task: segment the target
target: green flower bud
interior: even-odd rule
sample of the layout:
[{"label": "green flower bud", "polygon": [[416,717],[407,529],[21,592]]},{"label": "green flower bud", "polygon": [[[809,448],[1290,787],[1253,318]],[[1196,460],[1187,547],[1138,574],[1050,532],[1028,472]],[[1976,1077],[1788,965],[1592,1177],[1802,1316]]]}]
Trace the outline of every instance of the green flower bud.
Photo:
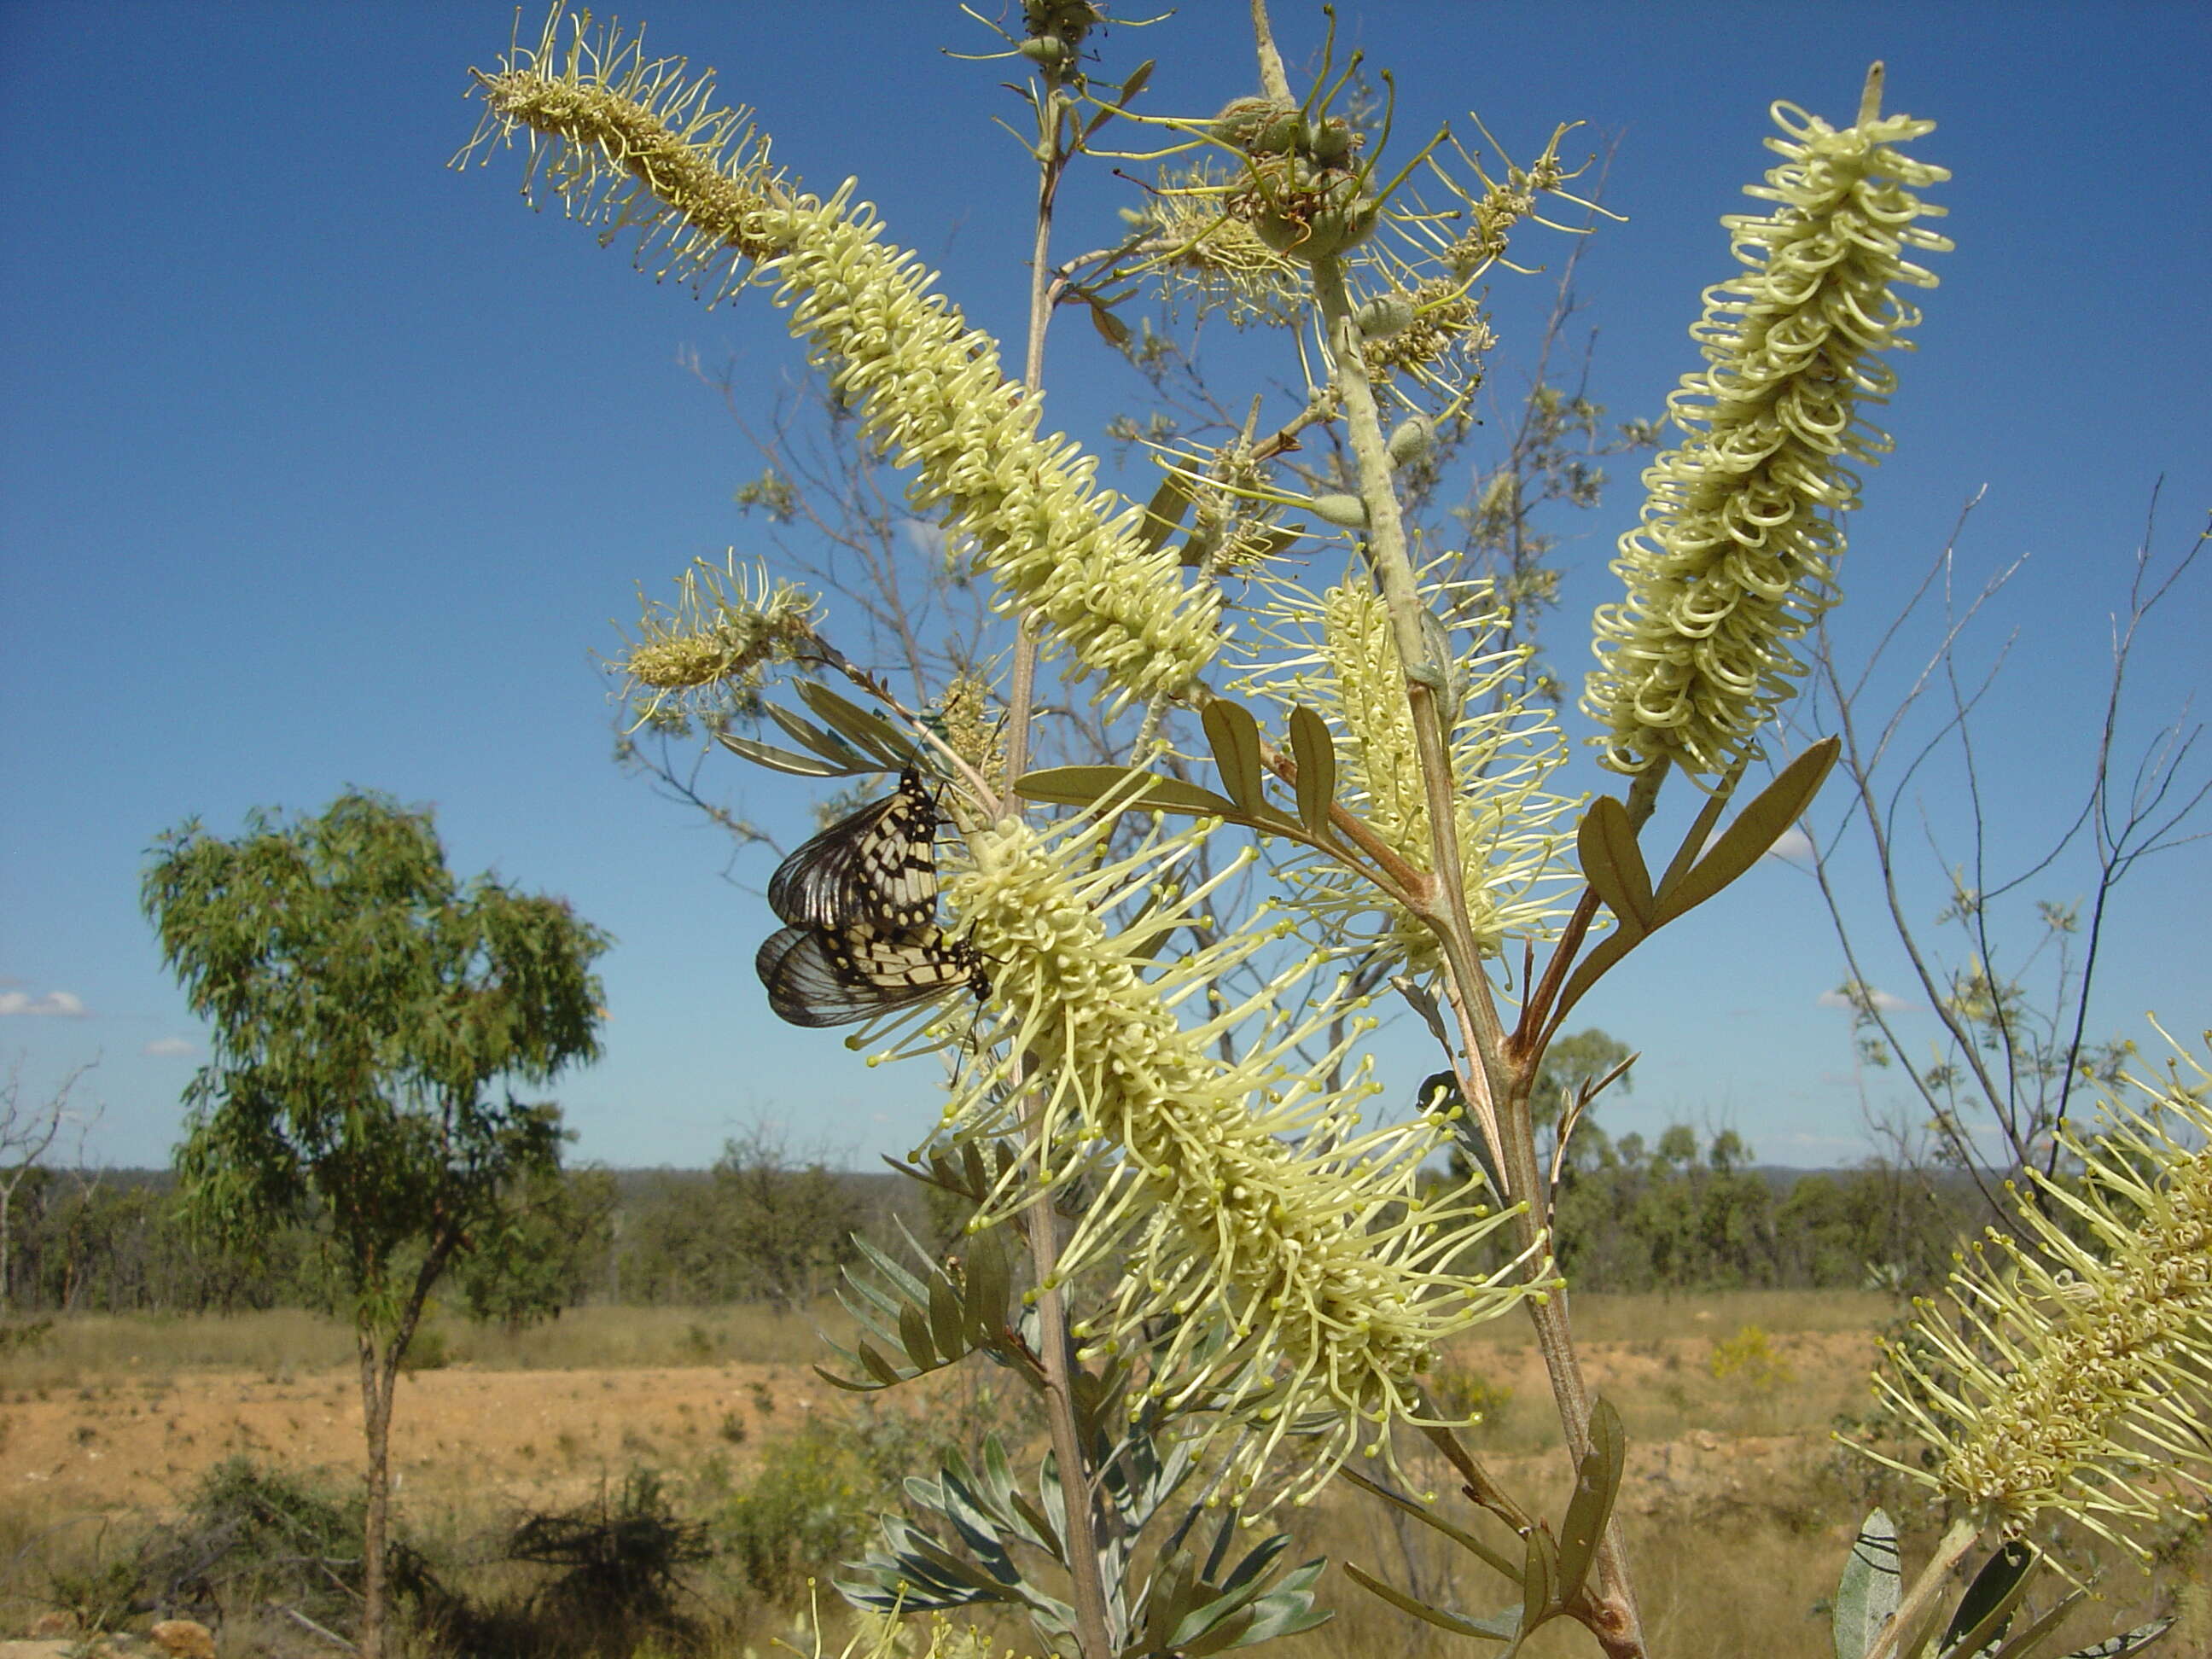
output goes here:
[{"label": "green flower bud", "polygon": [[1402,467],[1425,457],[1434,447],[1433,424],[1425,416],[1414,416],[1406,420],[1393,430],[1387,441],[1387,453],[1394,466]]},{"label": "green flower bud", "polygon": [[1313,497],[1310,506],[1315,514],[1328,522],[1347,529],[1364,530],[1369,523],[1368,507],[1363,499],[1354,495],[1331,493]]}]

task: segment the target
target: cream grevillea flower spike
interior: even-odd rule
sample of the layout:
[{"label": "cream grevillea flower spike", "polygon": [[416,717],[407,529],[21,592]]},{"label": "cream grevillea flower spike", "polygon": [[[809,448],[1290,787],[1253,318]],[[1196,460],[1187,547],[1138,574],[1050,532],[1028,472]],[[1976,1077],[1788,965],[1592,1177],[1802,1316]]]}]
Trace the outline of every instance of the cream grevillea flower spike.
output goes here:
[{"label": "cream grevillea flower spike", "polygon": [[2127,1079],[2148,1104],[2108,1101],[2103,1132],[2087,1138],[2062,1133],[2062,1146],[2079,1163],[2079,1176],[2055,1182],[2033,1176],[2048,1212],[2021,1197],[2021,1238],[1992,1232],[1953,1277],[1947,1309],[1923,1300],[1914,1342],[1889,1350],[1893,1376],[1877,1375],[1877,1386],[1938,1459],[1932,1469],[1867,1454],[1967,1506],[1973,1518],[2018,1537],[2046,1511],[2063,1513],[2146,1560],[2142,1528],[2186,1513],[2212,1470],[2212,1071],[2184,1054],[2162,1081]]},{"label": "cream grevillea flower spike", "polygon": [[1174,550],[1141,542],[1141,510],[1095,483],[1097,461],[1064,435],[1039,436],[1040,406],[1003,374],[997,344],[931,290],[936,276],[910,252],[886,244],[871,207],[854,200],[851,180],[826,199],[800,192],[769,160],[769,143],[744,112],[713,106],[710,79],[687,80],[683,59],[646,60],[638,40],[574,18],[565,32],[556,9],[536,48],[514,48],[495,72],[477,76],[489,112],[463,157],[526,131],[532,156],[525,191],[557,198],[573,217],[639,234],[639,258],[717,301],[753,283],[770,286],[838,394],[860,412],[860,431],[895,464],[916,469],[909,499],[969,538],[1000,586],[1001,608],[1033,613],[1047,650],[1066,649],[1106,681],[1115,702],[1189,690],[1218,647],[1218,596],[1210,587],[1182,586]]},{"label": "cream grevillea flower spike", "polygon": [[[1252,928],[1182,956],[1155,959],[1164,934],[1191,922],[1228,872],[1180,896],[1164,896],[1166,878],[1195,848],[1200,830],[1153,838],[1128,858],[1103,862],[1110,813],[1048,835],[1012,820],[971,836],[973,866],[946,879],[943,897],[990,969],[994,988],[988,1028],[944,1117],[948,1139],[1007,1137],[1029,1149],[976,1218],[981,1228],[1080,1178],[1097,1186],[1060,1260],[1060,1279],[1103,1266],[1119,1280],[1105,1307],[1074,1331],[1079,1340],[1109,1352],[1164,1317],[1178,1327],[1147,1398],[1209,1408],[1213,1425],[1255,1430],[1236,1439],[1226,1478],[1241,1503],[1289,1436],[1302,1465],[1270,1501],[1310,1498],[1354,1450],[1387,1454],[1389,1423],[1432,1421],[1419,1390],[1443,1339],[1544,1291],[1523,1255],[1484,1278],[1462,1260],[1471,1246],[1507,1218],[1459,1193],[1436,1197],[1422,1190],[1419,1166],[1450,1138],[1437,1118],[1359,1133],[1358,1104],[1379,1087],[1350,1049],[1372,1022],[1347,1018],[1348,1035],[1318,1059],[1298,1051],[1348,1010],[1326,993],[1291,1014],[1316,963],[1299,961],[1234,1007],[1209,1006],[1206,992],[1274,936]],[[1139,913],[1124,927],[1109,919],[1126,904]],[[1177,1010],[1188,1002],[1205,1011],[1187,1026]]]},{"label": "cream grevillea flower spike", "polygon": [[802,588],[739,565],[732,550],[720,567],[699,559],[678,579],[678,598],[671,605],[648,602],[641,590],[638,638],[611,665],[624,676],[623,692],[632,712],[631,727],[684,720],[696,714],[710,718],[742,712],[772,666],[798,659],[815,642],[815,602]]},{"label": "cream grevillea flower spike", "polygon": [[1833,565],[1844,542],[1833,516],[1856,505],[1857,480],[1844,461],[1875,462],[1889,441],[1859,419],[1859,405],[1885,400],[1895,377],[1873,354],[1905,346],[1900,336],[1920,315],[1893,295],[1899,285],[1934,286],[1935,276],[1905,256],[1952,246],[1916,222],[1943,212],[1912,192],[1949,176],[1944,169],[1909,159],[1898,147],[1933,130],[1932,121],[1869,114],[1843,131],[1785,103],[1772,112],[1785,137],[1765,141],[1786,159],[1747,193],[1775,203],[1772,213],[1723,219],[1744,273],[1707,291],[1704,319],[1692,331],[1709,367],[1685,377],[1669,400],[1669,416],[1686,437],[1644,472],[1648,495],[1638,527],[1622,537],[1613,568],[1627,583],[1626,600],[1596,613],[1598,670],[1588,678],[1583,706],[1607,728],[1607,763],[1631,774],[1669,757],[1692,774],[1720,775],[1746,754],[1804,669],[1790,649],[1834,599]]},{"label": "cream grevillea flower spike", "polygon": [[[1483,955],[1499,953],[1509,936],[1544,937],[1551,931],[1565,887],[1580,879],[1564,856],[1573,832],[1563,823],[1578,803],[1547,787],[1566,756],[1566,744],[1547,709],[1525,696],[1526,649],[1495,647],[1505,620],[1486,584],[1464,584],[1452,609],[1468,620],[1442,633],[1451,677],[1448,751],[1453,772],[1452,798],[1473,939]],[[1428,803],[1404,674],[1383,599],[1356,574],[1315,596],[1292,581],[1262,581],[1260,632],[1293,654],[1253,674],[1242,687],[1288,708],[1303,705],[1318,711],[1332,729],[1343,798],[1376,833],[1416,870],[1433,864]],[[1306,859],[1285,868],[1299,896],[1297,908],[1322,923],[1322,938],[1340,951],[1375,951],[1422,969],[1436,966],[1437,944],[1431,930],[1329,860]],[[1379,929],[1359,921],[1380,914]]]}]

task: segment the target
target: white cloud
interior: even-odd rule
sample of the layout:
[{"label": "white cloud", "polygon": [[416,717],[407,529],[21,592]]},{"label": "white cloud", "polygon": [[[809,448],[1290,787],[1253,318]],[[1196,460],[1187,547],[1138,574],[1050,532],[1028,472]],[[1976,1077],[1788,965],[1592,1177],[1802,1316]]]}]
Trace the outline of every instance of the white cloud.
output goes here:
[{"label": "white cloud", "polygon": [[904,516],[896,521],[896,531],[908,546],[916,552],[933,559],[943,559],[951,533],[945,526],[929,520]]},{"label": "white cloud", "polygon": [[58,990],[35,999],[20,991],[0,991],[0,1016],[40,1016],[65,1018],[87,1018],[89,1012],[80,999],[72,994]]},{"label": "white cloud", "polygon": [[[1915,1005],[1908,999],[1876,988],[1870,991],[1869,999],[1875,1009],[1887,1013],[1911,1009]],[[1817,1000],[1818,1006],[1829,1008],[1848,1008],[1853,1006],[1852,1001],[1838,990],[1832,989],[1820,994]]]},{"label": "white cloud", "polygon": [[153,1040],[146,1044],[142,1051],[144,1055],[156,1057],[168,1057],[189,1055],[198,1052],[197,1045],[188,1040],[176,1036],[166,1036]]},{"label": "white cloud", "polygon": [[1808,836],[1801,830],[1792,826],[1778,837],[1765,856],[1794,861],[1809,860],[1813,854],[1813,845]]}]

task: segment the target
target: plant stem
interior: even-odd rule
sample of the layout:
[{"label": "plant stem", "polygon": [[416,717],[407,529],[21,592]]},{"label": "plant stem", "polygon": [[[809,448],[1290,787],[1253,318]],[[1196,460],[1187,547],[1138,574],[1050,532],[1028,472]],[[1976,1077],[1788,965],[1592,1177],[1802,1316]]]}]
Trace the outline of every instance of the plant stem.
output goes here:
[{"label": "plant stem", "polygon": [[[1443,698],[1447,666],[1432,655],[1378,409],[1369,380],[1341,264],[1334,256],[1311,259],[1315,289],[1366,514],[1366,554],[1391,620],[1423,774],[1431,859],[1431,890],[1418,910],[1438,939],[1468,1065],[1460,1068],[1468,1103],[1482,1121],[1509,1197],[1522,1203],[1516,1224],[1523,1246],[1540,1244],[1547,1231],[1546,1196],[1537,1162],[1528,1101],[1540,1054],[1507,1060],[1507,1035],[1498,1013],[1468,920]],[[1578,1461],[1589,1446],[1589,1400],[1572,1340],[1564,1291],[1527,1300],[1571,1456]],[[1594,1559],[1595,1587],[1584,1620],[1613,1659],[1639,1659],[1645,1650],[1617,1522],[1609,1522]]]},{"label": "plant stem", "polygon": [[1977,1524],[1963,1517],[1954,1522],[1939,1541],[1933,1556],[1905,1594],[1898,1608],[1863,1659],[1898,1659],[1901,1643],[1916,1633],[1915,1627],[1925,1621],[1928,1605],[1940,1594],[1949,1574],[1978,1539],[1981,1529]]},{"label": "plant stem", "polygon": [[[1066,1327],[1065,1293],[1053,1286],[1060,1242],[1055,1212],[1048,1197],[1038,1200],[1027,1214],[1024,1229],[1036,1282],[1040,1357],[1043,1371],[1045,1413],[1065,1502],[1062,1525],[1076,1620],[1076,1636],[1082,1659],[1109,1659],[1113,1651],[1098,1553],[1090,1468],[1085,1458],[1072,1382],[1076,1364]],[[1040,175],[1033,247],[1024,383],[1032,401],[1041,396],[1045,342],[1053,307],[1048,251],[1057,187],[1067,160],[1058,78],[1048,73],[1038,103]],[[1018,811],[1013,783],[1026,770],[1039,646],[1035,621],[1026,611],[1020,617],[1009,696],[1005,770],[997,811],[1001,817]],[[1032,1144],[1042,1135],[1042,1103],[1032,1095],[1024,1124]]]}]

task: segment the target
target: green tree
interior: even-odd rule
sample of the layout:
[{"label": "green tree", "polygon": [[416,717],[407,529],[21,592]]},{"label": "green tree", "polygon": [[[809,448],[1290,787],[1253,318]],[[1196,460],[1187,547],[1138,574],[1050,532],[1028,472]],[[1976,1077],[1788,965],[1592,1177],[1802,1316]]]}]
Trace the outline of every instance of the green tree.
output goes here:
[{"label": "green tree", "polygon": [[213,1058],[187,1089],[187,1136],[176,1154],[185,1212],[197,1231],[244,1244],[304,1220],[315,1228],[325,1291],[356,1331],[367,1448],[362,1653],[384,1652],[389,1430],[397,1371],[432,1290],[456,1263],[494,1257],[514,1232],[508,1211],[517,1192],[557,1165],[563,1133],[556,1105],[519,1102],[499,1080],[546,1081],[571,1062],[596,1057],[601,990],[588,965],[611,942],[557,899],[517,893],[486,875],[462,886],[449,871],[429,816],[372,793],[347,792],[320,817],[285,823],[257,810],[239,841],[216,838],[193,821],[160,837],[143,878],[142,900],[192,1009],[211,1023]]},{"label": "green tree", "polygon": [[512,1182],[502,1214],[503,1232],[497,1251],[479,1249],[456,1265],[459,1286],[472,1318],[520,1328],[581,1303],[595,1274],[602,1269],[614,1238],[618,1202],[615,1177],[604,1168],[533,1170]]},{"label": "green tree", "polygon": [[664,1182],[659,1200],[643,1212],[636,1229],[640,1294],[647,1299],[702,1303],[768,1302],[786,1309],[802,1308],[833,1287],[841,1267],[859,1258],[853,1239],[869,1218],[854,1184],[817,1158],[801,1164],[791,1158],[775,1131],[758,1125],[726,1141],[705,1183]]}]

